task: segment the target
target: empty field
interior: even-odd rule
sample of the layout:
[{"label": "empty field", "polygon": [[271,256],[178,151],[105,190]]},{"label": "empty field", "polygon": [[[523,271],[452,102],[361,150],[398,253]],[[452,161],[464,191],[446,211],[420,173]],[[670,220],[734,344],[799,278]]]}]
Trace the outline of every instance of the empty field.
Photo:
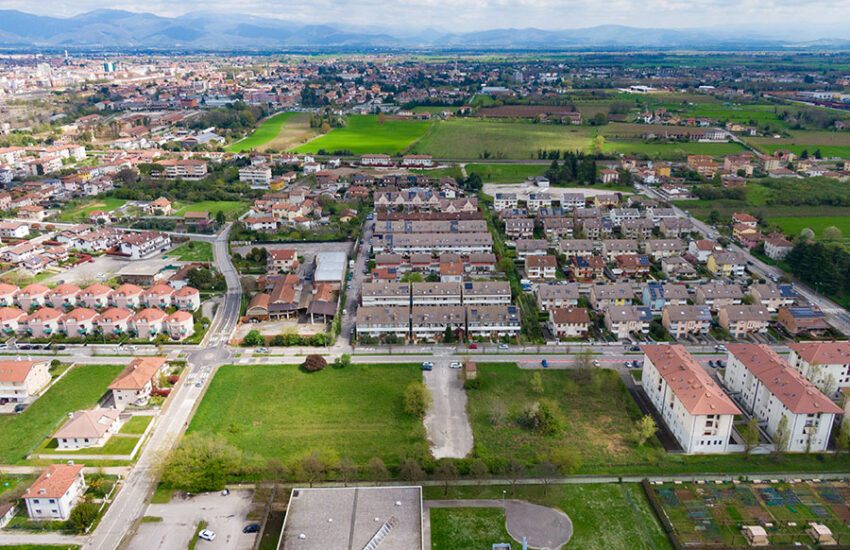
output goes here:
[{"label": "empty field", "polygon": [[491,548],[494,543],[511,543],[512,548],[522,547],[512,539],[505,528],[505,512],[500,508],[432,508],[430,512],[431,530],[431,550],[482,549]]},{"label": "empty field", "polygon": [[166,255],[176,257],[178,261],[195,262],[213,262],[213,257],[212,244],[208,242],[198,241],[189,241],[171,251]]},{"label": "empty field", "polygon": [[235,219],[248,207],[248,203],[240,201],[202,201],[182,206],[177,209],[173,215],[180,217],[184,216],[188,212],[209,212],[210,216],[214,217],[218,211],[223,211],[229,219]]},{"label": "empty field", "polygon": [[850,132],[811,131],[799,130],[792,130],[790,138],[781,138],[759,137],[746,138],[748,142],[768,153],[772,153],[779,149],[788,149],[799,156],[805,149],[812,156],[818,149],[822,157],[827,158],[837,157],[844,158],[850,156]]},{"label": "empty field", "polygon": [[127,201],[120,199],[104,197],[88,201],[74,207],[64,210],[59,216],[59,221],[73,221],[86,220],[91,212],[97,210],[101,210],[109,212],[123,206]]},{"label": "empty field", "polygon": [[263,122],[251,135],[240,141],[232,144],[225,149],[229,152],[244,152],[254,150],[266,151],[268,148],[277,151],[282,151],[302,143],[316,133],[311,130],[309,122],[310,117],[309,113],[291,112],[285,112],[274,115]]},{"label": "empty field", "polygon": [[277,457],[287,462],[293,461],[314,450],[335,450],[340,457],[347,456],[363,465],[373,456],[381,457],[388,465],[398,464],[401,453],[420,457],[428,452],[421,420],[404,413],[402,396],[405,386],[413,380],[422,380],[418,365],[394,365],[354,365],[341,369],[329,368],[315,373],[306,373],[296,366],[225,366],[219,369],[189,427],[190,432],[221,434],[232,444],[245,451],[265,457]]},{"label": "empty field", "polygon": [[404,152],[413,142],[422,137],[431,125],[430,121],[387,119],[381,125],[377,115],[353,115],[348,117],[347,126],[340,128],[335,128],[328,133],[293,149],[299,153],[317,153],[320,149],[328,152],[341,151],[348,151],[356,155],[371,153],[380,153],[394,155]]},{"label": "empty field", "polygon": [[469,164],[465,166],[468,175],[475,173],[480,175],[484,183],[521,183],[529,177],[542,175],[548,166],[542,165],[500,164]]}]

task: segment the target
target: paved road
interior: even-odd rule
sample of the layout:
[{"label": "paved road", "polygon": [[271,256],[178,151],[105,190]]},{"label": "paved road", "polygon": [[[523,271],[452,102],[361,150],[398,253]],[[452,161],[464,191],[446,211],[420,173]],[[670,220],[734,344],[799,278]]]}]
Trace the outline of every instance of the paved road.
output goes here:
[{"label": "paved road", "polygon": [[340,328],[340,335],[334,347],[334,353],[351,353],[351,331],[355,324],[356,318],[356,312],[362,292],[362,286],[366,278],[364,270],[368,263],[370,250],[366,243],[370,242],[374,232],[375,223],[372,219],[365,222],[364,230],[358,248],[354,252],[355,265],[351,270],[352,274],[351,289],[347,291],[344,308],[346,312],[342,318]]},{"label": "paved road", "polygon": [[464,458],[471,452],[473,445],[473,433],[466,410],[467,396],[460,378],[461,369],[453,369],[448,366],[455,358],[442,358],[434,357],[430,360],[435,364],[432,371],[423,371],[424,383],[432,393],[433,405],[425,417],[424,422],[432,454],[436,459],[445,458]]}]

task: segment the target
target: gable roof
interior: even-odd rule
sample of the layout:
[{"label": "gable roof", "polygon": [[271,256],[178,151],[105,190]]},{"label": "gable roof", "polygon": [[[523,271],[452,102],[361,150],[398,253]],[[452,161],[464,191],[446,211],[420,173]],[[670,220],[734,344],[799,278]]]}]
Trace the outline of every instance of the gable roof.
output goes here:
[{"label": "gable roof", "polygon": [[22,496],[24,498],[61,498],[69,489],[73,484],[77,476],[82,472],[83,466],[71,464],[54,464],[49,466],[29,488],[25,492]]},{"label": "gable roof", "polygon": [[850,342],[846,341],[832,341],[828,342],[797,342],[788,344],[788,347],[798,355],[803,360],[812,365],[850,364]]},{"label": "gable roof", "polygon": [[145,357],[143,358],[136,358],[123,370],[119,374],[108,387],[109,390],[136,390],[144,388],[145,386],[165,363],[166,357]]},{"label": "gable roof", "polygon": [[53,435],[53,439],[80,438],[85,438],[98,439],[103,436],[119,417],[120,411],[116,409],[96,409],[94,410],[83,410],[72,413],[69,420],[62,425],[58,431]]}]

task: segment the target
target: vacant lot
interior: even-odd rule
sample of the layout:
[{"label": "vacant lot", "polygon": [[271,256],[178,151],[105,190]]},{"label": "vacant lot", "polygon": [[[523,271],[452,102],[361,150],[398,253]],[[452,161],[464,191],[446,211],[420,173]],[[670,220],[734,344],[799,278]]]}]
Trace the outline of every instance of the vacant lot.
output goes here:
[{"label": "vacant lot", "polygon": [[175,249],[168,253],[168,256],[175,256],[179,261],[194,262],[212,262],[213,258],[212,243],[201,241],[188,241]]},{"label": "vacant lot", "polygon": [[229,219],[235,219],[247,209],[248,203],[240,201],[202,201],[191,204],[180,206],[173,215],[182,217],[188,212],[209,212],[211,217],[214,217],[218,211],[223,211]]},{"label": "vacant lot", "polygon": [[542,175],[548,166],[542,165],[497,164],[467,164],[466,169],[468,175],[475,173],[480,175],[484,183],[518,183],[523,181],[530,177]]},{"label": "vacant lot", "polygon": [[123,367],[119,365],[89,365],[76,367],[70,371],[34,403],[19,415],[5,416],[0,417],[0,439],[3,443],[0,447],[0,464],[13,464],[21,461],[51,430],[68,412],[92,407],[104,394],[108,385]]},{"label": "vacant lot", "polygon": [[507,532],[505,525],[506,518],[504,510],[500,508],[432,508],[430,512],[431,530],[431,550],[482,549],[491,548],[494,543],[511,543],[512,548],[521,548],[520,544],[516,543]]},{"label": "vacant lot", "polygon": [[[469,391],[469,410],[474,432],[476,452],[486,460],[508,460],[515,459],[527,464],[544,459],[553,451],[564,446],[578,450],[586,466],[609,464],[642,462],[644,453],[658,444],[654,439],[645,449],[636,449],[630,437],[640,412],[614,370],[598,370],[589,379],[581,378],[574,370],[537,371],[521,370],[515,364],[479,363],[480,388]],[[541,435],[522,425],[524,412],[544,398],[557,402],[562,414],[563,430],[557,435]],[[544,388],[541,395],[531,390],[531,378],[535,373],[541,376]]]},{"label": "vacant lot", "polygon": [[277,457],[287,462],[295,460],[314,450],[334,450],[341,456],[348,456],[362,465],[374,456],[380,457],[389,465],[399,463],[399,455],[406,453],[421,456],[428,452],[421,420],[404,414],[402,396],[405,386],[413,380],[422,380],[418,365],[353,365],[344,369],[327,368],[315,373],[306,373],[296,366],[226,366],[219,369],[188,430],[221,434],[240,449],[266,457]]},{"label": "vacant lot", "polygon": [[271,149],[282,151],[302,143],[314,134],[309,125],[309,113],[284,112],[276,114],[265,121],[248,137],[227,147],[227,152],[243,152],[253,150],[265,151]]},{"label": "vacant lot", "polygon": [[298,153],[315,153],[322,149],[329,152],[340,151],[348,151],[356,155],[371,153],[380,153],[394,155],[404,152],[413,142],[422,137],[431,125],[431,121],[387,119],[381,125],[377,115],[353,115],[348,118],[346,127],[333,129],[328,133],[294,149]]},{"label": "vacant lot", "polygon": [[[508,498],[515,498],[560,509],[568,515],[573,522],[574,533],[569,543],[563,547],[567,550],[612,550],[616,549],[643,550],[666,550],[672,547],[654,516],[641,487],[636,484],[595,484],[591,485],[558,485],[549,487],[545,492],[542,486],[516,486],[513,490],[508,486],[475,486],[450,488],[448,497],[443,497],[443,487],[426,487],[424,497],[431,499],[451,498],[484,499],[501,499],[503,490],[507,492]],[[432,514],[432,542],[434,530],[434,523]]]},{"label": "vacant lot", "polygon": [[59,216],[59,221],[78,221],[87,220],[90,213],[96,210],[101,210],[109,212],[123,206],[127,201],[121,199],[111,198],[100,198],[94,200],[86,201],[81,204],[75,206],[64,210]]},{"label": "vacant lot", "polygon": [[787,138],[754,137],[746,138],[748,142],[768,153],[772,153],[778,149],[787,149],[798,155],[806,151],[810,155],[814,155],[816,151],[820,151],[821,156],[825,158],[837,157],[844,158],[850,156],[850,133],[845,132],[790,130],[791,137]]},{"label": "vacant lot", "polygon": [[645,142],[640,140],[632,141],[614,140],[606,141],[602,147],[603,152],[639,155],[644,155],[655,158],[672,159],[682,159],[691,154],[702,154],[717,157],[725,155],[738,153],[744,150],[742,145],[735,143],[703,143],[697,142],[675,143]]}]

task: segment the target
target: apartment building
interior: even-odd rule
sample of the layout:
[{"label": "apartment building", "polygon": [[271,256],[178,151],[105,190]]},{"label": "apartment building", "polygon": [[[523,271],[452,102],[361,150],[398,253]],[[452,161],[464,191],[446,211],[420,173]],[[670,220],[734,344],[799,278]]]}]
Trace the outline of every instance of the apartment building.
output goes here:
[{"label": "apartment building", "polygon": [[525,271],[526,275],[529,279],[540,280],[553,280],[557,278],[556,272],[557,268],[557,260],[555,256],[549,255],[530,255],[525,258]]},{"label": "apartment building", "polygon": [[580,285],[576,283],[566,284],[542,283],[537,286],[536,291],[537,303],[539,308],[544,311],[548,311],[557,308],[568,308],[577,306],[580,293],[579,289]]},{"label": "apartment building", "polygon": [[650,239],[645,244],[646,253],[655,261],[659,261],[664,258],[677,257],[682,255],[685,250],[683,242],[679,239]]},{"label": "apartment building", "polygon": [[678,339],[693,335],[705,334],[709,333],[711,326],[712,318],[710,310],[707,306],[683,305],[671,305],[663,308],[662,315],[662,325],[674,338]]},{"label": "apartment building", "polygon": [[627,254],[639,254],[639,245],[637,240],[633,239],[609,239],[602,242],[602,257],[608,262],[614,262],[617,256]]},{"label": "apartment building", "polygon": [[585,308],[569,307],[554,307],[549,309],[549,317],[548,326],[551,333],[558,339],[583,339],[587,337],[590,327],[590,318]]},{"label": "apartment building", "polygon": [[749,291],[757,303],[761,304],[771,312],[777,312],[779,308],[791,306],[795,303],[797,295],[791,285],[778,285],[771,283],[762,284],[756,283],[750,287]]},{"label": "apartment building", "polygon": [[462,301],[464,306],[477,305],[509,305],[511,302],[511,292],[510,283],[506,281],[476,281],[463,283],[462,296]]},{"label": "apartment building", "polygon": [[732,337],[736,338],[740,338],[749,334],[766,333],[771,319],[771,315],[765,307],[761,305],[729,305],[718,308],[718,322],[720,326],[728,330]]},{"label": "apartment building", "polygon": [[689,297],[686,285],[665,283],[650,282],[644,286],[642,293],[642,303],[650,308],[653,313],[660,312],[667,306],[681,306],[686,305]]},{"label": "apartment building", "polygon": [[695,295],[697,304],[709,306],[713,310],[718,310],[723,307],[742,304],[744,295],[741,286],[736,284],[707,283],[698,286]]},{"label": "apartment building", "polygon": [[839,398],[845,388],[850,387],[850,342],[844,341],[830,341],[826,342],[796,342],[788,344],[791,352],[788,358],[788,363],[808,380],[824,392],[829,392],[828,397],[835,399]]},{"label": "apartment building", "polygon": [[616,283],[612,284],[595,284],[591,286],[590,293],[590,305],[597,311],[602,311],[611,306],[622,306],[631,305],[635,297],[635,293],[631,284],[625,283]]},{"label": "apartment building", "polygon": [[474,253],[487,253],[492,252],[493,241],[492,236],[488,231],[479,233],[458,233],[388,234],[380,241],[373,240],[373,249],[376,253],[383,252],[396,253],[406,255],[421,253],[429,254],[452,253],[467,255]]},{"label": "apartment building", "polygon": [[607,330],[613,334],[618,340],[630,340],[632,335],[643,334],[648,334],[649,330],[649,325],[653,318],[650,309],[644,306],[639,306],[627,305],[625,306],[610,306],[605,309],[604,320]]},{"label": "apartment building", "polygon": [[22,402],[31,397],[36,395],[51,382],[49,368],[50,362],[43,360],[34,361],[16,360],[2,360],[0,364],[0,398],[10,402]]}]

